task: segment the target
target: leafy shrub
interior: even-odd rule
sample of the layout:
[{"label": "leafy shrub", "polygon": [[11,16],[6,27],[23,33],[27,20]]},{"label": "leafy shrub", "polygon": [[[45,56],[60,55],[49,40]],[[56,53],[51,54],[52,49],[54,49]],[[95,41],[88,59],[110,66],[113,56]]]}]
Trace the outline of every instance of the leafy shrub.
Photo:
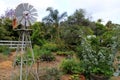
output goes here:
[{"label": "leafy shrub", "polygon": [[38,45],[34,45],[33,52],[34,50],[34,55],[35,59],[38,59],[40,56],[40,50],[41,50],[39,46]]},{"label": "leafy shrub", "polygon": [[65,52],[59,51],[58,50],[57,55],[64,56],[68,56],[69,55],[71,56],[75,53],[72,51],[67,51]]},{"label": "leafy shrub", "polygon": [[51,61],[55,60],[55,58],[53,54],[52,55],[51,50],[41,47],[43,48],[38,47],[40,46],[35,45],[34,48],[34,53],[35,59],[38,59],[39,61],[39,59],[43,61]]},{"label": "leafy shrub", "polygon": [[54,52],[58,50],[58,48],[56,44],[51,42],[44,44],[42,48],[48,50],[53,51]]},{"label": "leafy shrub", "polygon": [[74,80],[80,80],[79,75],[77,74],[75,74],[71,76],[71,79]]},{"label": "leafy shrub", "polygon": [[66,51],[67,48],[68,50],[68,48],[64,41],[62,40],[60,40],[58,44],[57,42],[58,45],[57,46],[59,51]]},{"label": "leafy shrub", "polygon": [[113,32],[111,31],[107,32],[106,32],[101,36],[102,38],[102,45],[108,47],[110,47],[110,43],[111,45],[114,41],[112,37],[113,37]]},{"label": "leafy shrub", "polygon": [[10,50],[8,46],[0,46],[0,53],[2,53],[6,55],[8,55],[10,52]]},{"label": "leafy shrub", "polygon": [[84,62],[84,63],[83,65],[86,71],[85,72],[86,77],[87,77],[89,78],[91,73],[93,74],[107,76],[107,77],[111,77],[113,73],[113,65],[112,67],[113,63],[113,60],[114,56],[111,50],[111,48],[105,47],[101,47],[103,46],[99,45],[100,38],[88,40],[85,38],[84,37],[80,45],[80,46],[77,47],[78,52],[77,54],[78,58]]},{"label": "leafy shrub", "polygon": [[[37,55],[35,54],[34,56],[34,51],[32,54],[32,50],[30,48],[26,48],[26,50],[24,54],[21,55],[24,56],[23,59],[23,63],[26,64],[27,62],[28,65],[32,64],[33,60],[33,57],[35,60]],[[16,62],[15,60],[16,65],[20,65],[21,63],[21,56],[19,54],[16,58]],[[22,53],[17,53],[20,54]]]},{"label": "leafy shrub", "polygon": [[64,61],[62,62],[60,67],[62,71],[66,74],[74,74],[82,72],[81,71],[79,63],[73,59],[64,59],[66,60],[62,60]]},{"label": "leafy shrub", "polygon": [[41,51],[40,49],[40,55],[39,59],[43,61],[51,61],[55,60],[55,58],[53,54],[52,55],[51,51],[42,49]]}]

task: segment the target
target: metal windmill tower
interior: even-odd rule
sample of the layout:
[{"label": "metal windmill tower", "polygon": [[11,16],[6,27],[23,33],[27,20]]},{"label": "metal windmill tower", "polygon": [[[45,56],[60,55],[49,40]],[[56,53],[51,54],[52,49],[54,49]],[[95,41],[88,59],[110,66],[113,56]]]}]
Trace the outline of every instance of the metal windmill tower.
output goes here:
[{"label": "metal windmill tower", "polygon": [[[14,69],[13,71],[12,74],[12,80],[14,80],[14,78],[16,75],[17,73],[19,76],[19,80],[29,80],[27,79],[31,69],[32,69],[32,66],[34,62],[34,54],[32,48],[30,37],[30,33],[31,31],[30,27],[37,19],[36,17],[38,16],[37,11],[33,6],[28,4],[29,3],[23,3],[19,4],[15,10],[15,16],[16,18],[12,21],[14,21],[13,24],[14,24],[13,27],[17,26],[16,25],[16,20],[18,24],[22,24],[21,25],[19,29],[14,29],[19,32],[19,41],[20,41],[17,47],[16,54],[13,66],[14,66]],[[26,79],[23,79],[23,75],[24,77]],[[18,70],[16,71],[14,71],[14,70]]]}]

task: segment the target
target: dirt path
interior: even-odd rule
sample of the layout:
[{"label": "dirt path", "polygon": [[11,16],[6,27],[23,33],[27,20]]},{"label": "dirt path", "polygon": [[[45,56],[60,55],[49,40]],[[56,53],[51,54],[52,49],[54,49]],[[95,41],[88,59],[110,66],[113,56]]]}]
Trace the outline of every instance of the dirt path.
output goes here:
[{"label": "dirt path", "polygon": [[12,66],[12,62],[10,61],[3,61],[5,62],[1,62],[0,65],[0,80],[8,80],[10,77]]},{"label": "dirt path", "polygon": [[9,80],[12,68],[12,62],[15,52],[13,52],[8,56],[0,55],[1,56],[0,61],[0,80]]}]

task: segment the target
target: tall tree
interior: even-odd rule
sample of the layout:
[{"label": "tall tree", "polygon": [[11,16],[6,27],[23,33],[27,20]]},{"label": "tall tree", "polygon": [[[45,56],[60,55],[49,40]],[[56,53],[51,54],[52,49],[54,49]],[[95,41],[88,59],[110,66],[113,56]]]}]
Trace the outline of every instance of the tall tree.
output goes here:
[{"label": "tall tree", "polygon": [[40,46],[43,45],[44,41],[45,37],[44,39],[45,33],[46,32],[42,29],[42,25],[43,26],[41,22],[35,22],[31,27],[33,31],[32,32],[31,36],[31,40],[34,42],[32,43]]},{"label": "tall tree", "polygon": [[105,26],[108,28],[112,28],[114,24],[113,25],[112,21],[108,21]]},{"label": "tall tree", "polygon": [[1,31],[0,36],[0,40],[17,40],[18,39],[18,35],[16,31],[13,31],[12,26],[12,21],[10,19],[6,18],[2,19],[0,19],[0,33]]},{"label": "tall tree", "polygon": [[61,14],[59,14],[59,12],[56,8],[55,11],[52,7],[49,7],[45,10],[50,12],[49,13],[48,16],[44,17],[43,20],[44,23],[49,24],[53,26],[55,30],[55,33],[53,33],[57,35],[54,36],[56,40],[59,40],[60,38],[59,29],[60,23],[67,15],[67,13],[65,12]]},{"label": "tall tree", "polygon": [[80,9],[76,10],[73,14],[74,15],[69,16],[68,19],[68,24],[72,25],[70,24],[74,25],[75,23],[75,25],[84,26],[89,26],[90,22],[88,17],[87,19],[85,15],[86,13],[84,9]]}]

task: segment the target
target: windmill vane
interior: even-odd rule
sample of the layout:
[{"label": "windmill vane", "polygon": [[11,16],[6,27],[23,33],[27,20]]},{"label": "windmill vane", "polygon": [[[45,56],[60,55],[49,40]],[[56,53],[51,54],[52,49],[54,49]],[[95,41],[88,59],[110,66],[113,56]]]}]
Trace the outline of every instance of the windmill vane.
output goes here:
[{"label": "windmill vane", "polygon": [[[23,3],[19,5],[18,5],[16,9],[15,8],[15,13],[17,20],[19,23],[20,24],[22,24],[23,26],[27,25],[25,26],[30,26],[32,24],[37,20],[37,15],[38,17],[37,11],[33,6],[28,4],[29,3]],[[26,20],[26,24],[24,23]]]}]

